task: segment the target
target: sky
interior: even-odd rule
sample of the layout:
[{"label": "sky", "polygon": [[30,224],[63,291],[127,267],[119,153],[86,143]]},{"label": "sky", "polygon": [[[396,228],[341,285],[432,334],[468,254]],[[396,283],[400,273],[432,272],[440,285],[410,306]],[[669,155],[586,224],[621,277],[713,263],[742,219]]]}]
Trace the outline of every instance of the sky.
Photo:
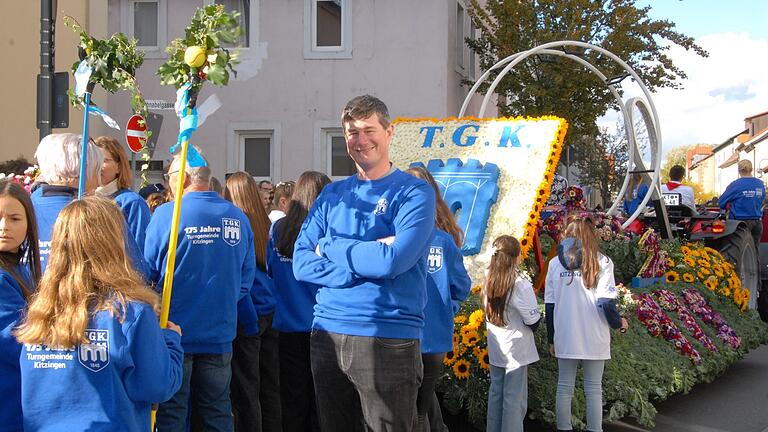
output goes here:
[{"label": "sky", "polygon": [[[768,0],[732,0],[728,1],[700,0],[640,0],[638,6],[651,5],[650,16],[655,19],[665,19],[675,23],[677,31],[695,38],[696,42],[710,53],[706,59],[673,45],[668,54],[689,77],[682,83],[683,89],[662,89],[651,95],[658,112],[661,129],[663,154],[673,147],[698,143],[719,144],[744,129],[744,118],[768,111]],[[610,128],[616,124],[616,114],[610,114],[600,119],[599,123]],[[633,90],[625,87],[630,95]]]}]

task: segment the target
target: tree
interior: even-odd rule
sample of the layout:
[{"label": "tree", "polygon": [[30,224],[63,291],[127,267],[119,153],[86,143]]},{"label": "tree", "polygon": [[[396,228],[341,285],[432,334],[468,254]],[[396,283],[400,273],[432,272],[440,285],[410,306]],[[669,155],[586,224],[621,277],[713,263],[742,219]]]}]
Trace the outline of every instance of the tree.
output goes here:
[{"label": "tree", "polygon": [[[686,163],[686,153],[695,146],[693,145],[682,146],[676,147],[668,151],[665,157],[664,162],[662,165],[660,175],[661,183],[665,183],[669,181],[669,170],[675,165],[683,166],[687,170]],[[687,177],[687,171],[685,176]]]},{"label": "tree", "polygon": [[[471,0],[470,12],[475,26],[482,30],[480,38],[465,40],[471,49],[479,55],[481,67],[486,70],[499,60],[518,52],[530,49],[543,43],[561,40],[577,40],[600,46],[612,52],[632,67],[651,90],[667,87],[679,88],[686,75],[667,54],[670,42],[705,57],[709,55],[693,39],[675,31],[675,24],[666,20],[652,20],[648,15],[651,6],[638,7],[635,0],[606,0],[602,1],[582,0],[486,0],[482,6],[478,0]],[[522,62],[501,80],[495,91],[499,96],[498,105],[501,114],[535,116],[555,114],[569,120],[569,130],[565,143],[575,148],[585,157],[598,149],[593,145],[600,133],[595,121],[611,108],[617,109],[616,102],[607,88],[595,75],[576,63],[560,57],[540,55]],[[574,47],[567,50],[579,54],[609,77],[621,75],[624,70],[612,60],[592,50],[579,50]],[[487,92],[490,82],[496,77],[497,71],[480,88],[480,92]]]},{"label": "tree", "polygon": [[579,169],[579,181],[584,185],[595,187],[599,190],[604,207],[608,206],[619,192],[626,174],[628,162],[628,145],[627,136],[623,124],[618,122],[615,133],[610,133],[607,128],[601,128],[600,133],[594,142],[593,151],[586,152],[582,157],[578,158],[576,164]]}]

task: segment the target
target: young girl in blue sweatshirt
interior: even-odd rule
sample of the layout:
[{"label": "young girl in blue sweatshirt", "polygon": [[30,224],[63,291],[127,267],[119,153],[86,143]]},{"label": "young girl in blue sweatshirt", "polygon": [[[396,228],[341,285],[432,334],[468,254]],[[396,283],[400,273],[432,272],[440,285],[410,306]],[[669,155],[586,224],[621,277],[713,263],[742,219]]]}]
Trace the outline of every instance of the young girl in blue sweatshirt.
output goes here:
[{"label": "young girl in blue sweatshirt", "polygon": [[293,272],[293,254],[295,241],[311,207],[323,188],[332,181],[325,174],[313,171],[306,171],[298,179],[288,206],[286,216],[276,221],[272,228],[267,250],[267,269],[274,282],[276,303],[273,326],[280,332],[279,344],[281,397],[283,412],[292,414],[282,416],[283,432],[319,431],[315,399],[315,393],[310,360],[310,338],[316,294],[319,286],[311,283],[296,281]]},{"label": "young girl in blue sweatshirt", "polygon": [[4,395],[4,400],[0,407],[0,431],[19,431],[23,429],[21,403],[21,378],[18,358],[22,346],[12,336],[12,330],[18,323],[23,309],[40,276],[40,268],[36,222],[34,211],[29,195],[21,186],[9,180],[0,181],[0,395]]},{"label": "young girl in blue sweatshirt", "polygon": [[465,300],[470,291],[471,281],[464,266],[461,248],[463,241],[463,233],[446,203],[432,175],[423,166],[410,167],[406,172],[427,182],[435,191],[435,229],[427,252],[427,301],[424,310],[424,327],[422,333],[421,346],[423,369],[423,380],[417,396],[418,431],[441,431],[446,429],[443,423],[439,405],[435,392],[435,385],[442,376],[444,354],[452,349],[453,320],[461,302]]},{"label": "young girl in blue sweatshirt", "polygon": [[610,359],[611,328],[626,330],[628,321],[619,315],[614,301],[617,295],[611,259],[599,252],[597,235],[591,218],[574,215],[568,218],[563,239],[558,247],[558,256],[550,261],[546,277],[545,294],[546,316],[550,354],[558,358],[559,373],[556,400],[556,418],[558,431],[571,431],[571,406],[577,367],[581,364],[584,377],[583,381],[587,407],[587,431],[602,432],[602,378],[605,361]]},{"label": "young girl in blue sweatshirt", "polygon": [[48,267],[30,304],[25,318],[15,333],[19,342],[24,344],[19,358],[22,381],[21,395],[25,431],[97,430],[150,431],[150,404],[166,401],[179,389],[182,381],[183,352],[180,343],[180,329],[170,321],[166,330],[159,328],[157,315],[159,299],[133,268],[124,248],[114,246],[124,244],[124,222],[120,210],[113,203],[97,196],[71,202],[60,213],[54,226]]},{"label": "young girl in blue sweatshirt", "polygon": [[533,333],[540,323],[540,315],[536,298],[531,283],[519,275],[517,268],[521,260],[521,250],[519,241],[511,236],[503,235],[496,238],[493,243],[493,254],[489,265],[486,282],[482,291],[482,296],[486,321],[491,384],[489,390],[487,414],[487,432],[523,432],[523,424],[527,409],[527,366],[539,360]]}]

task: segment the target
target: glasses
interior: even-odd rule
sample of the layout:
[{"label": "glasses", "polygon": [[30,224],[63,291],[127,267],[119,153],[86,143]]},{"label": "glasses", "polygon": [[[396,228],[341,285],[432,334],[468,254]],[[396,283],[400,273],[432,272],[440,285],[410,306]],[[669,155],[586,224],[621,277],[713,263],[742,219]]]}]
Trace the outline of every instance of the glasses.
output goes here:
[{"label": "glasses", "polygon": [[178,173],[181,170],[176,170],[178,171],[175,171],[163,174],[163,178],[167,181],[169,180],[170,176],[170,175]]}]

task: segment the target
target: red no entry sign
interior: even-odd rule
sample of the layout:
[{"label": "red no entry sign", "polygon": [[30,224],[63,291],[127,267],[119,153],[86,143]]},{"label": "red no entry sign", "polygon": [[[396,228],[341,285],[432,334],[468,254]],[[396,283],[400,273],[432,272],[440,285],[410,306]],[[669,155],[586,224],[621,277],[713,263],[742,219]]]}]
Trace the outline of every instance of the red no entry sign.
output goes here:
[{"label": "red no entry sign", "polygon": [[133,115],[129,120],[126,127],[126,140],[129,147],[132,152],[137,153],[141,151],[144,148],[147,141],[147,133],[146,135],[147,128],[145,119],[139,115]]}]

